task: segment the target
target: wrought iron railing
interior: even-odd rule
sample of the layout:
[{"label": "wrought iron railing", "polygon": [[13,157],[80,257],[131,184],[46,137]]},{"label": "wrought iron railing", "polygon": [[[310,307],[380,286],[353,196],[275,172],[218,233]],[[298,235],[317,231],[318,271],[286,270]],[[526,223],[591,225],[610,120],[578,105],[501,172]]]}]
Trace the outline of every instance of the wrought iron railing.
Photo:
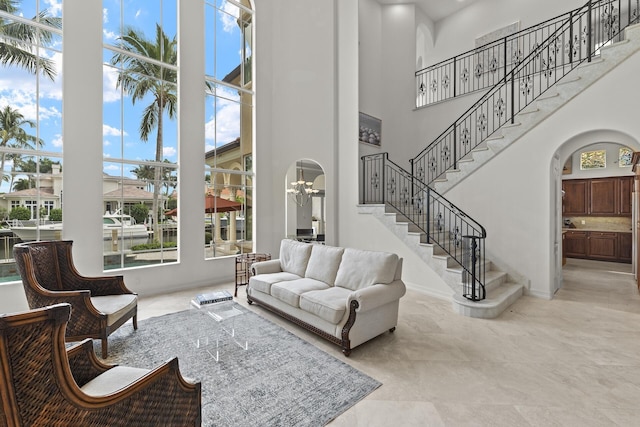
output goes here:
[{"label": "wrought iron railing", "polygon": [[362,202],[366,204],[384,204],[394,209],[424,233],[424,242],[436,244],[463,268],[463,287],[462,294],[469,299],[477,301],[485,298],[485,244],[486,232],[484,228],[452,203],[402,168],[388,159],[388,152],[362,157]]},{"label": "wrought iron railing", "polygon": [[561,24],[525,58],[509,72],[477,102],[459,118],[433,142],[414,158],[410,160],[412,172],[418,180],[430,184],[451,169],[457,169],[458,161],[468,155],[505,124],[514,122],[515,116],[584,61],[590,61],[603,45],[622,39],[622,31],[626,26],[638,22],[639,0],[604,0],[589,2],[581,8],[571,12],[570,17]]},{"label": "wrought iron railing", "polygon": [[[566,22],[580,12],[584,8],[578,8],[546,21],[506,36],[415,72],[416,90],[416,108],[440,102],[459,96],[490,88],[497,84],[512,70],[534,51]],[[627,22],[637,22],[640,5],[640,0],[622,0],[614,13],[606,12],[609,17],[621,23],[626,18]],[[584,34],[576,33],[575,36],[584,37]],[[604,2],[591,2],[595,5]]]}]

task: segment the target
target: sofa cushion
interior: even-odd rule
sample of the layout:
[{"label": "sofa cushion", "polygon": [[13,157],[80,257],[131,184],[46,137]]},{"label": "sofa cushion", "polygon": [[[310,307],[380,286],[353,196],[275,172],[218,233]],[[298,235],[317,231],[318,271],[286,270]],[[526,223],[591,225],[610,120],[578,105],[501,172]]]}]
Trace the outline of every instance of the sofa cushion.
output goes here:
[{"label": "sofa cushion", "polygon": [[295,274],[301,277],[304,277],[311,250],[312,245],[305,243],[299,242],[289,239],[283,239],[281,244],[279,257],[282,271],[283,271]]},{"label": "sofa cushion", "polygon": [[300,296],[300,308],[321,318],[333,324],[339,323],[345,315],[348,298],[351,291],[345,288],[337,287],[330,287],[326,289],[310,291],[305,293]]},{"label": "sofa cushion", "polygon": [[344,250],[344,248],[321,245],[312,245],[311,255],[310,255],[306,271],[304,276],[318,280],[332,286],[334,285],[337,273],[342,257]]},{"label": "sofa cushion", "polygon": [[336,278],[335,285],[352,290],[356,290],[370,286],[374,284],[386,284],[392,282],[396,273],[396,269],[399,257],[395,254],[383,252],[361,250],[350,248],[345,248]]},{"label": "sofa cushion", "polygon": [[264,293],[269,294],[271,293],[271,288],[272,284],[278,282],[295,280],[302,278],[299,276],[291,273],[285,272],[280,272],[278,273],[260,274],[251,277],[249,281],[249,285],[251,288]]},{"label": "sofa cushion", "polygon": [[271,295],[293,307],[299,308],[299,303],[300,295],[310,291],[327,289],[330,286],[325,283],[311,278],[301,278],[301,279],[290,281],[274,283],[271,287]]}]

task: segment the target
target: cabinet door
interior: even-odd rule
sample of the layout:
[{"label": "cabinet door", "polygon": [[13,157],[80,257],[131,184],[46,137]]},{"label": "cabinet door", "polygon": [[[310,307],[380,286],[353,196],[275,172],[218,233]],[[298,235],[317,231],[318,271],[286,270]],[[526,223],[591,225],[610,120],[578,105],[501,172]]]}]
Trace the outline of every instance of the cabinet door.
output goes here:
[{"label": "cabinet door", "polygon": [[617,233],[613,232],[588,232],[588,258],[593,259],[612,261],[617,261],[617,248],[618,244]]},{"label": "cabinet door", "polygon": [[631,263],[632,259],[632,234],[630,233],[621,232],[617,233],[618,237],[618,261],[627,263]]},{"label": "cabinet door", "polygon": [[589,213],[595,215],[618,215],[619,211],[616,201],[618,200],[617,193],[619,178],[603,178],[599,179],[594,179],[590,180],[590,206]]},{"label": "cabinet door", "polygon": [[587,233],[585,232],[567,231],[563,240],[563,250],[566,257],[573,258],[587,258]]},{"label": "cabinet door", "polygon": [[588,214],[588,202],[589,180],[568,180],[563,182],[563,189],[564,193],[563,200],[563,215],[567,216],[574,215],[584,215]]},{"label": "cabinet door", "polygon": [[631,199],[632,201],[633,177],[621,177],[619,181],[619,188],[618,195],[619,193],[618,211],[620,215],[631,216],[632,208]]}]

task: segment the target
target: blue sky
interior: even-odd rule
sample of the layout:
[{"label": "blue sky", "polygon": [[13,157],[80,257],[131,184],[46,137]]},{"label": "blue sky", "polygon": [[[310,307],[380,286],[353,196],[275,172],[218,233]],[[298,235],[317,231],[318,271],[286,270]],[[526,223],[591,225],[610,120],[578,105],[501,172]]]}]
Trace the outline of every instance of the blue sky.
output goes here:
[{"label": "blue sky", "polygon": [[[29,133],[38,135],[45,142],[41,149],[47,152],[62,153],[62,96],[61,43],[58,39],[51,50],[42,51],[42,55],[52,60],[56,64],[57,76],[54,82],[44,77],[39,78],[39,98],[36,91],[36,77],[16,67],[0,67],[0,108],[9,105],[19,110],[27,119],[35,121],[39,117],[38,130],[26,128]],[[124,165],[124,171],[120,171],[120,165],[107,159],[151,160],[155,158],[156,130],[152,132],[147,143],[140,141],[138,129],[143,108],[151,103],[151,99],[140,100],[133,106],[129,97],[122,98],[116,86],[117,73],[110,67],[105,67],[103,78],[104,121],[103,126],[103,151],[105,158],[105,172],[114,175],[132,176],[130,170],[136,166]],[[149,39],[154,40],[156,23],[161,21],[165,33],[172,36],[176,33],[176,0],[103,0],[103,41],[108,44],[116,44],[121,25],[131,26],[142,32]],[[235,5],[223,0],[215,0],[204,6],[207,31],[206,73],[220,80],[241,62],[242,36],[236,22],[239,10]],[[237,91],[218,87],[218,98],[207,97],[205,130],[207,139],[203,143],[203,153],[217,145],[228,143],[240,135],[240,111]],[[166,120],[164,131],[164,158],[172,162],[177,162],[177,122]],[[40,0],[40,9],[48,9],[53,16],[62,16],[61,0]],[[36,13],[36,0],[23,0],[20,15],[31,19]],[[105,63],[110,59],[112,53],[107,50],[103,52]],[[0,185],[0,191],[9,191],[7,182]],[[211,4],[216,4],[223,12],[216,12]],[[5,167],[5,171],[12,169],[9,162]]]}]

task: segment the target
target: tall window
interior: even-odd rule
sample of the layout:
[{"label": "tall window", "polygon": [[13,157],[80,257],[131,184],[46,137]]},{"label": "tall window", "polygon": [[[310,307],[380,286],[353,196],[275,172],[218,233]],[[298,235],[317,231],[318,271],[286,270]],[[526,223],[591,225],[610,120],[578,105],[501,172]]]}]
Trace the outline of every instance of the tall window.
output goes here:
[{"label": "tall window", "polygon": [[[0,201],[0,219],[11,219],[13,234],[0,237],[3,241],[0,247],[0,259],[5,262],[12,259],[12,245],[18,241],[18,236],[23,240],[38,240],[55,238],[61,234],[51,235],[42,226],[51,212],[57,210],[61,218],[62,144],[62,81],[61,77],[62,41],[62,14],[61,1],[46,0],[0,1],[0,126],[0,192],[4,193]],[[16,280],[15,276],[3,274],[1,280]],[[62,223],[55,226],[61,231]]]},{"label": "tall window", "polygon": [[177,224],[164,214],[175,206],[178,178],[178,119],[177,83],[178,67],[177,0],[105,0],[103,4],[104,62],[104,114],[103,135],[104,197],[105,269],[171,262],[177,262]]},{"label": "tall window", "polygon": [[217,0],[205,2],[205,126],[205,176],[203,189],[205,198],[205,240],[207,244],[204,257],[218,257],[253,251],[252,232],[252,143],[253,139],[252,120],[253,101],[252,74],[252,62],[253,12],[248,1]]}]

